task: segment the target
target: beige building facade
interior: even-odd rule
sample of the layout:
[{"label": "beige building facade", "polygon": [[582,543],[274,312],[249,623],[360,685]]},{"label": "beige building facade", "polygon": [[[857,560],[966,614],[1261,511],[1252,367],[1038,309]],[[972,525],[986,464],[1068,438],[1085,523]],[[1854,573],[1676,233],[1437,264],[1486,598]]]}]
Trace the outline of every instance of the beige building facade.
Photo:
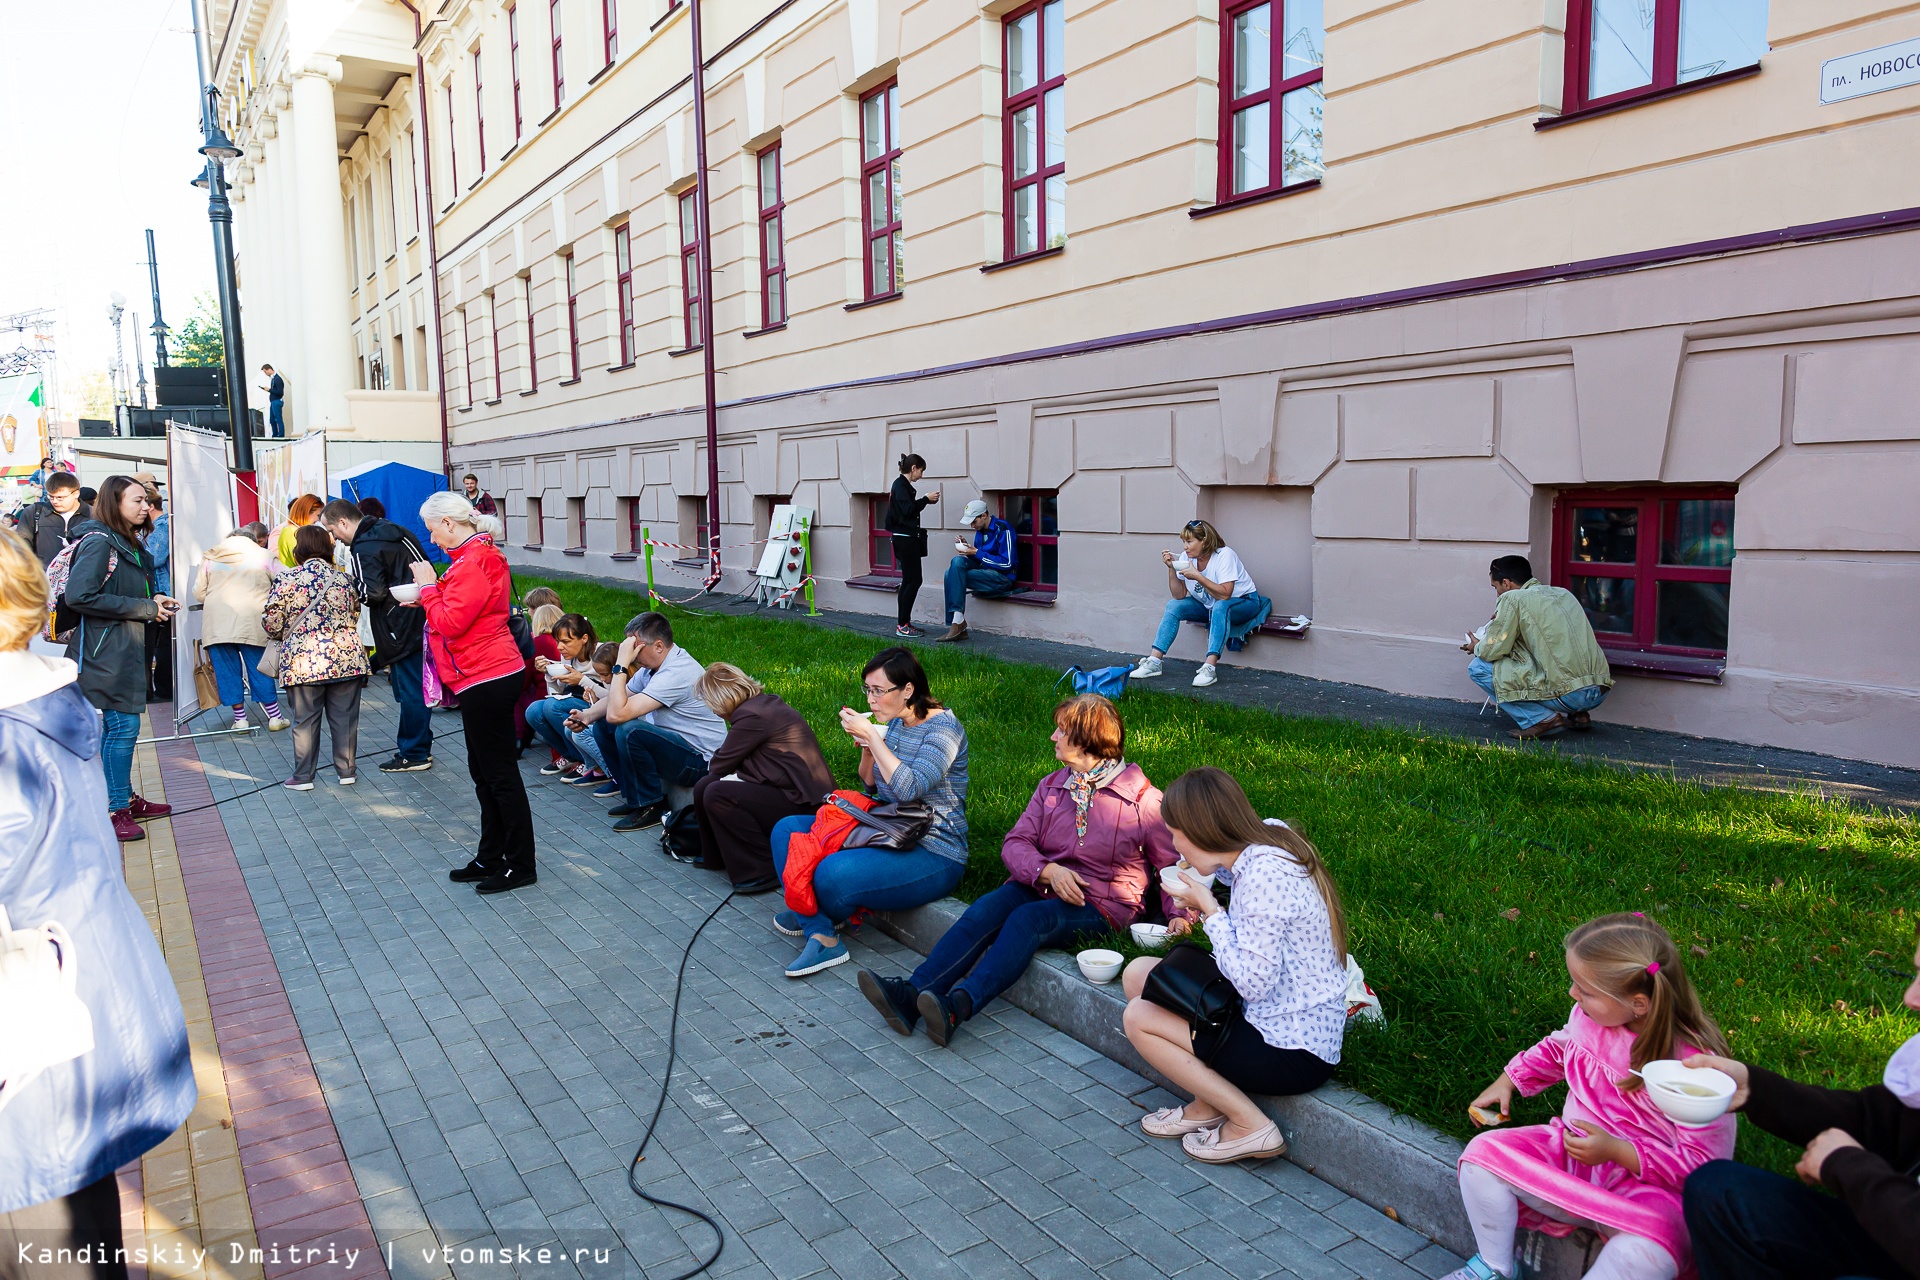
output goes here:
[{"label": "beige building facade", "polygon": [[[286,381],[285,419],[291,436],[324,429],[333,470],[384,458],[440,471],[443,449],[422,148],[415,122],[415,14],[396,0],[213,0],[208,18],[214,73],[223,93],[229,133],[245,153],[229,172],[246,349],[252,367],[271,362]],[[266,412],[267,394],[254,390],[250,406]],[[250,372],[250,383],[264,386],[265,376]]]},{"label": "beige building facade", "polygon": [[[986,4],[949,0],[705,0],[721,515],[726,565],[743,572],[777,502],[816,507],[815,571],[825,605],[891,614],[888,546],[876,523],[898,454],[920,452],[944,498],[927,522],[954,531],[963,501],[981,495],[1021,532],[1021,592],[967,608],[973,626],[1144,653],[1166,600],[1159,552],[1195,514],[1214,519],[1280,614],[1312,617],[1303,637],[1257,634],[1226,663],[1473,701],[1459,638],[1489,615],[1488,560],[1516,552],[1583,598],[1619,677],[1599,719],[1920,766],[1920,287],[1920,86],[1822,102],[1822,84],[1875,49],[1920,37],[1920,4],[1830,0],[1195,0]],[[428,11],[422,51],[431,150],[452,461],[504,500],[515,563],[637,579],[636,537],[700,542],[707,486],[688,198],[694,179],[687,6],[663,0],[458,0]],[[918,618],[935,623],[949,537],[936,532]],[[1189,627],[1174,656],[1199,657],[1202,637]]]}]

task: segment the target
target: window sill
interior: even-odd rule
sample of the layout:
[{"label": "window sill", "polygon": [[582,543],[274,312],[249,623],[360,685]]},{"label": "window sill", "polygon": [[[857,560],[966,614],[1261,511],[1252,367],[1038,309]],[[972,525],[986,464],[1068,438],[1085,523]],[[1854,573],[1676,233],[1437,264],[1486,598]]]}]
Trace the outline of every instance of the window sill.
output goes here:
[{"label": "window sill", "polygon": [[785,330],[788,322],[782,321],[756,330],[744,332],[741,336],[747,339],[757,338]]},{"label": "window sill", "polygon": [[670,357],[681,357],[697,353],[703,350],[703,345],[693,345],[677,349],[669,350],[666,354]]},{"label": "window sill", "polygon": [[563,549],[563,555],[574,557],[581,557],[585,555],[586,551],[586,547],[570,547]]},{"label": "window sill", "polygon": [[685,11],[685,6],[676,2],[658,19],[648,27],[650,32],[656,31],[675,16],[680,13]]},{"label": "window sill", "polygon": [[979,269],[982,274],[988,274],[1023,265],[1040,260],[1059,256],[1065,252],[1065,245],[1060,245],[994,263],[983,265]]},{"label": "window sill", "polygon": [[1249,206],[1261,204],[1319,189],[1322,185],[1322,180],[1315,179],[1310,181],[1259,193],[1235,198],[1202,208],[1188,210],[1189,219],[1199,219],[1228,212]]},{"label": "window sill", "polygon": [[530,396],[537,394],[537,387],[519,392],[518,394],[523,397]]},{"label": "window sill", "polygon": [[542,544],[522,544],[522,550],[540,551],[544,549]]},{"label": "window sill", "polygon": [[892,594],[898,590],[901,579],[898,575],[870,574],[864,576],[845,579],[845,585],[851,588]]},{"label": "window sill", "polygon": [[590,87],[595,84],[610,71],[613,69],[617,61],[617,56],[616,59],[608,62],[601,70],[590,77],[587,83]]},{"label": "window sill", "polygon": [[627,370],[633,368],[637,362],[630,360],[626,362],[618,365],[608,367],[605,371],[611,374]]},{"label": "window sill", "polygon": [[1555,116],[1542,116],[1534,122],[1535,131],[1544,131],[1710,88],[1751,77],[1760,73],[1761,65],[1757,63],[1750,66],[1689,82],[1661,88]]},{"label": "window sill", "polygon": [[981,597],[982,600],[999,601],[1029,607],[1051,608],[1055,606],[1058,593],[1057,588],[1045,589],[1028,587],[1011,592],[1005,595],[989,597]]},{"label": "window sill", "polygon": [[565,387],[576,385],[582,381],[582,377],[576,376],[577,377],[563,380],[555,385]]},{"label": "window sill", "polygon": [[565,104],[557,104],[549,114],[536,123],[536,128],[543,127],[549,123],[559,115],[564,105]]},{"label": "window sill", "polygon": [[455,411],[459,413],[469,413],[473,411],[474,406],[470,405],[458,406]]},{"label": "window sill", "polygon": [[1612,671],[1652,678],[1715,684],[1721,683],[1726,665],[1726,658],[1668,654],[1638,650],[1618,649],[1602,645],[1602,650]]},{"label": "window sill", "polygon": [[466,191],[471,192],[484,181],[487,175],[483,172],[480,176],[476,178],[466,187]]},{"label": "window sill", "polygon": [[390,253],[385,256],[384,262],[387,264],[391,264],[395,262],[398,256],[397,253]]},{"label": "window sill", "polygon": [[517,140],[514,145],[510,147],[498,157],[496,164],[504,164],[519,148],[520,144]]},{"label": "window sill", "polygon": [[611,558],[614,562],[623,563],[633,562],[641,558],[638,553],[629,552],[625,553],[612,553]]},{"label": "window sill", "polygon": [[[1260,625],[1252,634],[1257,635],[1266,635],[1294,639],[1305,639],[1312,623],[1298,625],[1293,623],[1289,617],[1271,617]],[[1188,619],[1188,624],[1203,627],[1207,624]]]},{"label": "window sill", "polygon": [[493,407],[503,403],[500,398],[483,401],[483,407]]},{"label": "window sill", "polygon": [[673,566],[695,568],[705,568],[709,561],[704,557],[684,557],[676,558],[668,562]]},{"label": "window sill", "polygon": [[891,293],[868,298],[859,302],[846,304],[843,309],[849,312],[861,310],[871,307],[899,300],[904,297],[904,291],[896,291]]}]

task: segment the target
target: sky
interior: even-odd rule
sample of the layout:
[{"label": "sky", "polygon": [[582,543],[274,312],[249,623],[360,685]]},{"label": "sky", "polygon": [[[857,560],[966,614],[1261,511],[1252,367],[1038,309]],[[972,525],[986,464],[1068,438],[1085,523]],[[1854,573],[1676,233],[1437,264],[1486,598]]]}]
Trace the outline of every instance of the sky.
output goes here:
[{"label": "sky", "polygon": [[[189,184],[201,164],[195,59],[188,0],[0,0],[0,169],[10,188],[0,202],[0,316],[44,306],[56,311],[61,384],[70,389],[82,373],[106,370],[113,358],[113,330],[106,316],[112,292],[119,290],[144,327],[152,322],[143,230],[155,232],[164,318],[176,330],[191,314],[196,294],[213,290],[215,274],[206,195]],[[0,352],[20,346],[22,335],[0,330]],[[126,324],[125,363],[133,367],[135,334]],[[142,332],[146,364],[153,367],[151,336]]]}]

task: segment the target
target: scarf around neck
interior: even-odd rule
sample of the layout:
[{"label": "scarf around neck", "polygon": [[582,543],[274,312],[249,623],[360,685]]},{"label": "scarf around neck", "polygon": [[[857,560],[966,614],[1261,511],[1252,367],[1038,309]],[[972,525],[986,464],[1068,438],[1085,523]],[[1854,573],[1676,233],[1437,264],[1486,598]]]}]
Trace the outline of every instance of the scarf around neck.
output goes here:
[{"label": "scarf around neck", "polygon": [[1070,770],[1065,788],[1074,801],[1076,836],[1084,838],[1088,824],[1088,812],[1093,794],[1119,774],[1126,765],[1123,759],[1113,759],[1100,762],[1084,772]]}]

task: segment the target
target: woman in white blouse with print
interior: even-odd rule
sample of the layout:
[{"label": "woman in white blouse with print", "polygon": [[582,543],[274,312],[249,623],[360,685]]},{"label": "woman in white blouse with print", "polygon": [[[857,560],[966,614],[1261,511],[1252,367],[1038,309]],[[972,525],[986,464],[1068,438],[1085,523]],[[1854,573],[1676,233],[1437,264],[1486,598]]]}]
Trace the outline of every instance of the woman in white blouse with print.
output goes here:
[{"label": "woman in white blouse with print", "polygon": [[1202,688],[1217,683],[1217,663],[1234,628],[1254,622],[1268,603],[1257,595],[1255,583],[1237,554],[1225,544],[1218,531],[1206,520],[1190,521],[1180,533],[1184,554],[1162,551],[1170,596],[1151,651],[1130,673],[1135,679],[1162,675],[1162,659],[1171,648],[1183,621],[1203,622],[1209,629],[1207,657],[1191,683]]},{"label": "woman in white blouse with print", "polygon": [[[1248,1094],[1290,1095],[1308,1092],[1328,1080],[1339,1060],[1346,1019],[1345,928],[1337,888],[1314,846],[1283,823],[1260,820],[1237,783],[1220,769],[1205,767],[1189,771],[1166,789],[1161,814],[1187,870],[1170,896],[1198,918],[1213,947],[1213,961],[1243,999],[1243,1009],[1220,1034],[1201,1043],[1184,1017],[1140,997],[1155,958],[1135,959],[1124,974],[1126,1036],[1144,1058],[1195,1101],[1144,1116],[1141,1128],[1154,1137],[1180,1137],[1187,1153],[1208,1163],[1279,1156],[1286,1150],[1285,1138]],[[1202,878],[1211,874],[1232,888],[1230,908],[1222,908]]]}]

